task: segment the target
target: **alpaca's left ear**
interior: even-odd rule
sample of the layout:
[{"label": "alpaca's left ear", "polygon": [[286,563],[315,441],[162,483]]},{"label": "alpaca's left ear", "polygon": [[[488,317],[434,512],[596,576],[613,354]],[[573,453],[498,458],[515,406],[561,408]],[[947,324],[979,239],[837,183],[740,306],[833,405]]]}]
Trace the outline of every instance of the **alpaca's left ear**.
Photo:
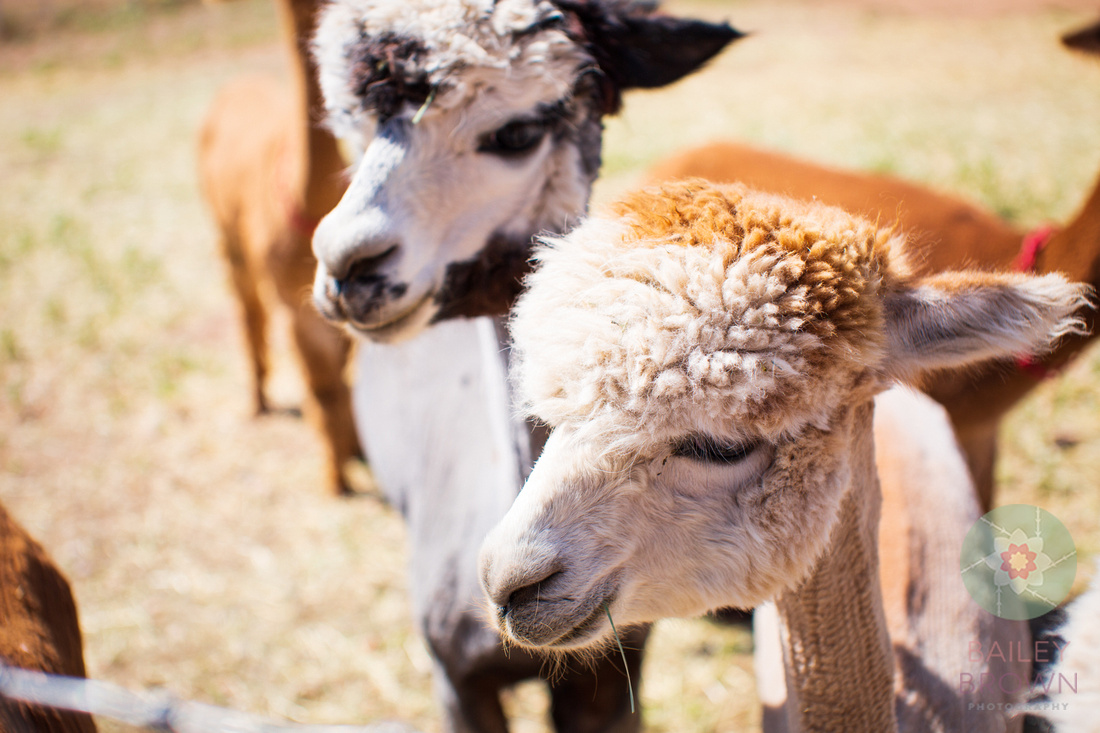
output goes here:
[{"label": "alpaca's left ear", "polygon": [[555,5],[574,17],[583,29],[585,44],[597,61],[601,70],[619,91],[631,88],[654,88],[669,84],[698,69],[730,43],[744,36],[728,24],[678,18],[654,12],[655,3],[616,0],[601,2],[590,0],[556,0]]},{"label": "alpaca's left ear", "polygon": [[1057,273],[1039,277],[1017,274],[963,273],[945,273],[915,281],[886,296],[887,357],[884,370],[893,378],[907,380],[929,370],[959,367],[991,359],[1034,354],[1048,350],[1060,336],[1086,331],[1079,311],[1089,306],[1089,286],[1070,282]]}]

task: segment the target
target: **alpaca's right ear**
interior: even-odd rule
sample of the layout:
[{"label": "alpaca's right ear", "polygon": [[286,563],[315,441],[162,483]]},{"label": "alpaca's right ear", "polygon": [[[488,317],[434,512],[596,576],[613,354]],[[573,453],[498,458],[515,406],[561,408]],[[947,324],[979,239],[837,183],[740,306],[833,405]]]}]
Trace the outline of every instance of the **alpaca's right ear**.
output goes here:
[{"label": "alpaca's right ear", "polygon": [[654,88],[667,85],[697,70],[726,46],[745,35],[727,24],[679,18],[655,12],[655,3],[617,0],[598,2],[591,0],[557,0],[554,4],[573,16],[583,29],[585,44],[611,83],[620,91],[632,88]]},{"label": "alpaca's right ear", "polygon": [[931,370],[958,367],[991,359],[1034,354],[1048,350],[1060,336],[1085,332],[1085,324],[1078,311],[1089,306],[1089,286],[1066,281],[1061,275],[1051,274],[1039,277],[1015,274],[967,273],[944,273],[917,280],[886,296],[887,357],[884,370],[893,378],[907,380]]},{"label": "alpaca's right ear", "polygon": [[1069,32],[1062,36],[1062,41],[1065,46],[1072,49],[1096,55],[1100,55],[1100,20],[1082,29]]}]

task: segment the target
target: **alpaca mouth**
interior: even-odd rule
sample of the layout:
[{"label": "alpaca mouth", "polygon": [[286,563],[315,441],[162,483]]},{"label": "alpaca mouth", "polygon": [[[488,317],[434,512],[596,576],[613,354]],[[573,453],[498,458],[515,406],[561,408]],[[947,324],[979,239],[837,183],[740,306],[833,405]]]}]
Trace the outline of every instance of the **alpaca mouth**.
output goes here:
[{"label": "alpaca mouth", "polygon": [[591,613],[570,631],[547,646],[561,649],[574,649],[589,646],[600,639],[605,635],[604,619],[614,599],[610,596],[595,605]]},{"label": "alpaca mouth", "polygon": [[528,633],[527,629],[518,628],[515,618],[510,617],[505,620],[504,625],[507,635],[522,646],[563,650],[574,650],[594,646],[611,630],[604,621],[607,611],[614,599],[613,594],[603,597],[594,604],[583,618],[555,636],[556,629],[560,629],[562,624],[550,622],[544,619],[526,619],[526,625],[532,626],[535,633]]},{"label": "alpaca mouth", "polygon": [[353,265],[338,278],[319,263],[313,286],[313,305],[326,320],[345,325],[374,341],[391,342],[414,336],[430,323],[438,308],[437,300],[439,287],[419,278],[412,282],[393,280],[389,274],[379,271],[379,263],[392,258],[398,249],[394,246],[379,255]]},{"label": "alpaca mouth", "polygon": [[437,308],[433,302],[434,291],[429,290],[412,305],[394,314],[368,319],[349,317],[348,322],[351,327],[375,341],[389,342],[413,335],[430,322]]}]

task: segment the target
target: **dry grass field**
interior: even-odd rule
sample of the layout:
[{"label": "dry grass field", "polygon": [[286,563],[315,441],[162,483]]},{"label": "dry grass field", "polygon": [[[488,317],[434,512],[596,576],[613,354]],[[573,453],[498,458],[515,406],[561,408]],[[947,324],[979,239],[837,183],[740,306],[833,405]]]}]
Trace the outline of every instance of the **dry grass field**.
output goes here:
[{"label": "dry grass field", "polygon": [[[290,415],[251,419],[247,368],[227,281],[195,180],[196,125],[220,84],[244,70],[283,72],[273,9],[266,0],[242,0],[213,8],[190,3],[126,3],[130,11],[49,26],[44,32],[0,39],[0,500],[47,546],[71,579],[81,608],[90,674],[131,687],[164,687],[180,696],[301,721],[354,723],[398,717],[432,732],[441,726],[430,697],[429,659],[411,624],[404,581],[404,535],[399,517],[373,499],[338,500],[322,495],[321,451],[311,430]],[[1077,207],[1100,169],[1100,65],[1061,50],[1057,34],[1093,18],[1095,2],[1067,0],[1059,8],[1018,0],[923,4],[874,0],[734,0],[673,4],[674,8],[728,19],[752,33],[703,73],[669,90],[628,95],[625,114],[608,125],[605,172],[597,202],[630,185],[648,162],[679,147],[720,137],[745,140],[833,164],[893,173],[966,196],[1024,226],[1067,219]],[[1068,524],[1084,561],[1100,554],[1100,353],[1093,349],[1058,378],[1044,384],[1006,421],[999,473],[1001,501],[1039,503]],[[649,731],[741,731],[758,727],[748,635],[703,620],[660,623],[652,645],[642,695]],[[520,732],[545,730],[540,695],[524,687],[512,699]],[[296,405],[301,388],[283,339],[274,377],[277,402]],[[1093,570],[1091,560],[1080,564],[1079,583]]]}]

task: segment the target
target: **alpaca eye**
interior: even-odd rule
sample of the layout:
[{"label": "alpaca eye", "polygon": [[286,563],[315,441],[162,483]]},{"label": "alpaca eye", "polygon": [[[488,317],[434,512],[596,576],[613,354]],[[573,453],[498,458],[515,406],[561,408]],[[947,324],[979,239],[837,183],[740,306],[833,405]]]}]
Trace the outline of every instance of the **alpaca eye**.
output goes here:
[{"label": "alpaca eye", "polygon": [[733,444],[723,443],[709,436],[691,436],[680,441],[673,447],[672,455],[702,462],[733,464],[741,462],[755,451],[759,444],[753,442]]},{"label": "alpaca eye", "polygon": [[542,120],[522,120],[511,122],[493,132],[486,135],[480,141],[478,151],[504,156],[523,154],[532,150],[541,142],[547,131],[547,123]]}]

